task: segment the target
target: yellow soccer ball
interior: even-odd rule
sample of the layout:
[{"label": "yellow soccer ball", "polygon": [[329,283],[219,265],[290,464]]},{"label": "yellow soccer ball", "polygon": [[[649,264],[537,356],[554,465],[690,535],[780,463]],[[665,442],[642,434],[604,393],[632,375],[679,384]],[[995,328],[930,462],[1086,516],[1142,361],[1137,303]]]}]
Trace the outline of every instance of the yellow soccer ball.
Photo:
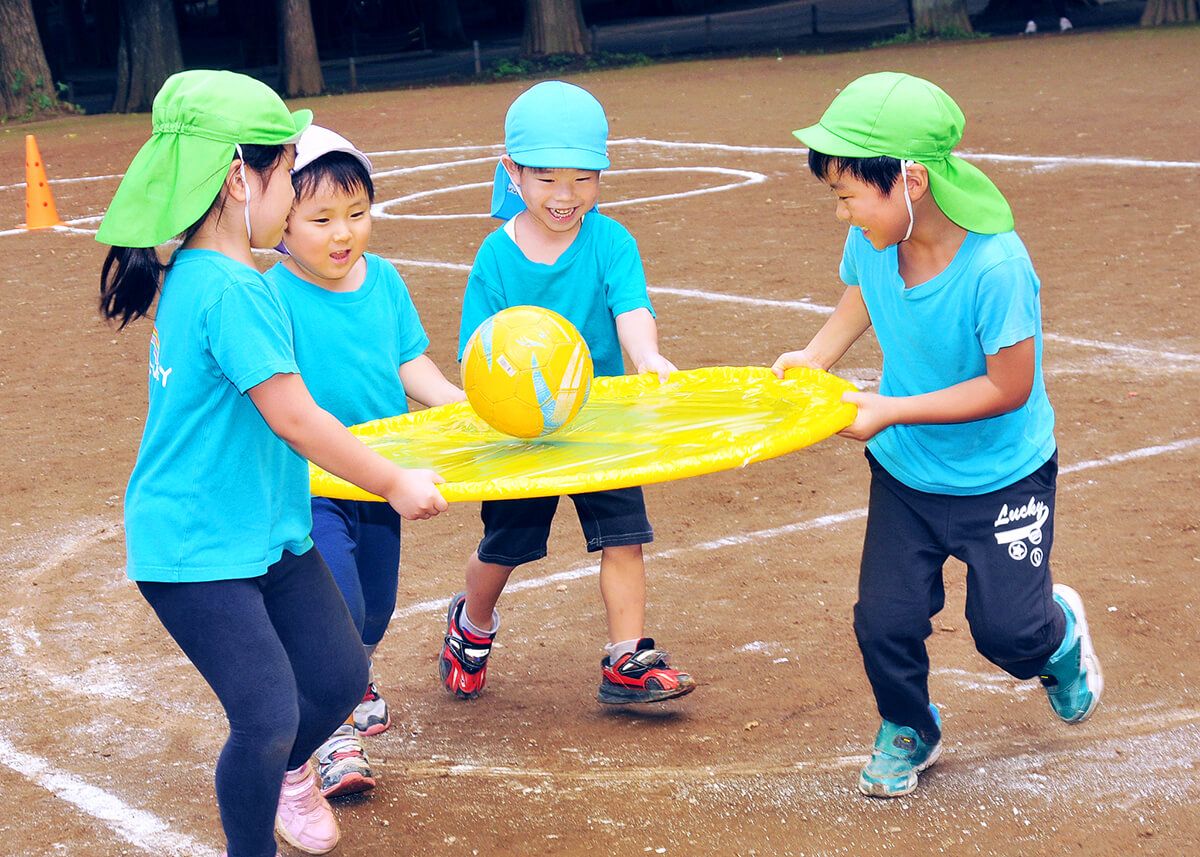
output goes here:
[{"label": "yellow soccer ball", "polygon": [[547,435],[563,427],[573,419],[587,400],[593,375],[593,363],[586,343],[578,331],[566,318],[551,310],[534,306],[517,306],[502,310],[484,321],[472,334],[463,353],[461,364],[463,387],[469,402],[479,416],[496,430],[516,437],[529,438]]}]

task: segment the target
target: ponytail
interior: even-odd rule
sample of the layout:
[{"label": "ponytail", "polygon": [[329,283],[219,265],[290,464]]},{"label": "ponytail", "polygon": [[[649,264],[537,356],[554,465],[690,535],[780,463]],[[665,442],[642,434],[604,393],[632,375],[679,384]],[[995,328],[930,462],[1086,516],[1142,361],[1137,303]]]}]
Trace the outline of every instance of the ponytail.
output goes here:
[{"label": "ponytail", "polygon": [[[163,264],[155,247],[137,248],[112,246],[102,267],[100,289],[100,312],[107,320],[119,320],[118,329],[122,329],[130,322],[147,315],[158,293],[170,262]],[[283,146],[244,144],[242,148],[244,166],[261,175],[268,173],[278,162],[284,151]],[[182,240],[184,245],[195,235],[210,215],[223,209],[223,195],[219,193],[209,210],[183,233]]]}]

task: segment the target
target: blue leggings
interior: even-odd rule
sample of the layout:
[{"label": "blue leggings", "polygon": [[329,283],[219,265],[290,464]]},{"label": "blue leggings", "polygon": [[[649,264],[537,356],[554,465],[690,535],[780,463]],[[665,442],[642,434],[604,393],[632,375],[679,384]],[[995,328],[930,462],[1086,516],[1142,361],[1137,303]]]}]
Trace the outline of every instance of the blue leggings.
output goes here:
[{"label": "blue leggings", "polygon": [[383,638],[396,604],[401,546],[401,517],[387,503],[330,499],[314,497],[312,501],[313,523],[312,539],[328,564],[364,645],[375,646]]},{"label": "blue leggings", "polygon": [[216,793],[230,857],[275,857],[274,820],[284,771],[300,767],[357,705],[368,680],[365,653],[341,596],[320,553],[315,548],[298,557],[287,552],[260,577],[192,583],[138,582],[138,587],[172,637],[215,692],[229,720],[230,733],[216,765]]}]

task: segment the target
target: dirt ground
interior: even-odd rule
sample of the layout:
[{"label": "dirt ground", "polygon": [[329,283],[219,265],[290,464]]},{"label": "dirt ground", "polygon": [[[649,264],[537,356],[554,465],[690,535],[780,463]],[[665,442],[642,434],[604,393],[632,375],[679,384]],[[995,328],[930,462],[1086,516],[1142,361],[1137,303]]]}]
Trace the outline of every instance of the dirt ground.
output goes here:
[{"label": "dirt ground", "polygon": [[[1199,29],[1187,28],[985,41],[832,55],[667,64],[577,78],[607,105],[614,139],[613,150],[614,171],[604,179],[604,202],[669,197],[609,208],[638,237],[653,287],[665,353],[681,366],[761,364],[806,341],[841,292],[835,271],[843,236],[827,192],[810,178],[788,132],[815,119],[838,87],[865,71],[899,69],[937,80],[969,116],[964,147],[1007,193],[1044,285],[1047,385],[1057,413],[1062,468],[1053,572],[1082,592],[1107,681],[1105,700],[1091,721],[1071,728],[1054,719],[1038,685],[1010,680],[975,653],[963,615],[963,567],[947,565],[948,607],[934,620],[932,693],[944,712],[947,752],[910,798],[885,802],[859,797],[854,781],[878,722],[850,626],[868,480],[860,444],[838,439],[750,468],[647,489],[657,539],[649,548],[649,630],[702,685],[678,704],[611,712],[594,702],[605,625],[594,572],[571,513],[559,516],[548,559],[520,570],[501,604],[505,622],[484,698],[464,705],[441,692],[435,670],[445,606],[481,529],[472,504],[406,530],[398,612],[376,661],[397,725],[367,744],[381,784],[368,796],[338,803],[343,855],[674,855],[1183,854],[1200,845],[1200,597],[1199,592],[1200,303],[1195,298],[1200,180]],[[94,305],[103,250],[88,234],[149,127],[148,116],[94,116],[0,129],[0,246],[7,252],[0,307],[0,562],[3,568],[0,651],[0,852],[19,855],[219,855],[222,842],[210,777],[225,725],[217,702],[124,576],[121,501],[144,419],[148,323],[118,333],[100,321]],[[302,104],[375,155],[376,166],[379,176],[379,201],[488,180],[496,144],[507,105],[527,82],[319,98]],[[492,223],[484,218],[377,218],[372,250],[398,261],[432,339],[431,356],[450,373],[465,269]],[[11,231],[23,218],[23,134],[35,132],[52,175],[59,211],[78,231]],[[388,205],[391,215],[482,212],[488,191],[466,188]],[[835,370],[869,387],[878,380],[879,351],[868,335]],[[741,181],[735,189],[687,197],[682,192]]]}]

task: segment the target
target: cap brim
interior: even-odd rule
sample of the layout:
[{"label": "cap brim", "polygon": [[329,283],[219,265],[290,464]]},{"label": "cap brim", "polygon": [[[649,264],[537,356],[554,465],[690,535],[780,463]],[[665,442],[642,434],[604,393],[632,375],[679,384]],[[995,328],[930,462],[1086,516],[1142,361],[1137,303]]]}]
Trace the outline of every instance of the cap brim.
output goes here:
[{"label": "cap brim", "polygon": [[525,167],[548,169],[560,169],[604,170],[610,168],[610,161],[608,157],[599,153],[580,149],[564,148],[542,148],[508,153],[514,162]]},{"label": "cap brim", "polygon": [[298,140],[299,136],[312,124],[313,118],[313,112],[309,109],[301,109],[292,112],[291,114],[295,124],[295,129],[294,134],[284,140],[279,141],[279,144],[294,143]]},{"label": "cap brim", "polygon": [[996,234],[1010,231],[1015,227],[1011,208],[1000,190],[981,170],[959,157],[952,155],[942,161],[925,163],[929,176],[931,192],[940,209],[950,220],[968,231],[984,234]]},{"label": "cap brim", "polygon": [[820,124],[816,124],[805,128],[792,131],[793,135],[810,149],[826,155],[837,157],[877,157],[882,154],[852,143],[833,133]]}]

